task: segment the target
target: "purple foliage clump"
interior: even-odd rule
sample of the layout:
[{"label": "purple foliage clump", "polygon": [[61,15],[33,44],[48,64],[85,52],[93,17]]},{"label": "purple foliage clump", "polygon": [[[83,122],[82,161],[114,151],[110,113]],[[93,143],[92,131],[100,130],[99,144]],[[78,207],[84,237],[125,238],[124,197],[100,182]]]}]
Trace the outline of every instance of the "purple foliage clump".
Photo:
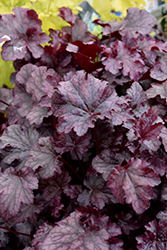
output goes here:
[{"label": "purple foliage clump", "polygon": [[[0,15],[0,42],[4,41],[2,48],[2,59],[13,61],[15,70],[10,77],[15,86],[13,91],[3,87],[0,92],[0,249],[12,249],[14,244],[17,249],[32,250],[140,250],[167,250],[167,126],[167,48],[161,28],[154,17],[145,11],[134,8],[128,9],[126,18],[119,22],[114,21],[106,22],[97,19],[95,23],[103,27],[100,36],[94,36],[87,30],[87,26],[73,14],[69,8],[61,7],[59,16],[69,24],[62,31],[50,29],[50,37],[42,32],[41,23],[35,11],[18,7],[13,10],[13,14]],[[47,45],[40,45],[48,41]],[[155,36],[151,35],[154,30]]]}]

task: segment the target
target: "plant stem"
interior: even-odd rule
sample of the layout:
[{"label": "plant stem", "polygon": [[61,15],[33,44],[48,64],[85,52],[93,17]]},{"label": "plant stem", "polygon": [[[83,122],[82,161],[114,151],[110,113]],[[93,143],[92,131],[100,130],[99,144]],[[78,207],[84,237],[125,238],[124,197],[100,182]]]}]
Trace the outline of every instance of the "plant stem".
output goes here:
[{"label": "plant stem", "polygon": [[76,171],[74,170],[72,166],[61,157],[62,162],[63,162],[70,167],[70,168],[80,180],[82,183],[83,181]]},{"label": "plant stem", "polygon": [[139,151],[139,150],[141,146],[141,144],[139,144],[139,145],[136,149],[132,157],[133,158],[136,156]]},{"label": "plant stem", "polygon": [[93,129],[95,139],[96,149],[96,153],[99,154],[100,154],[99,140],[98,139],[97,130],[95,126]]},{"label": "plant stem", "polygon": [[18,232],[8,228],[1,226],[0,227],[2,229],[8,230],[8,231],[13,233],[15,234],[24,235],[22,236],[32,237],[32,235],[24,233]]},{"label": "plant stem", "polygon": [[8,106],[11,106],[9,104],[2,100],[0,100],[0,102]]}]

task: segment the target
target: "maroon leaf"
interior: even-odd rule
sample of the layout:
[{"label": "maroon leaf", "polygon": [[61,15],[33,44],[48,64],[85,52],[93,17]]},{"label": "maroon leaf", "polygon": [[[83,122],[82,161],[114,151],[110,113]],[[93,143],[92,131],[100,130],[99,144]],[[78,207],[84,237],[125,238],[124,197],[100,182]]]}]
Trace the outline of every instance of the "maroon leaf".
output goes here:
[{"label": "maroon leaf", "polygon": [[125,202],[129,204],[132,203],[132,206],[136,213],[140,214],[144,212],[148,207],[149,209],[149,200],[154,197],[153,196],[153,192],[151,188],[152,187],[157,185],[161,182],[157,174],[150,168],[148,163],[139,159],[132,159],[124,166],[120,165],[114,168],[115,169],[111,172],[109,180],[107,186],[110,187],[113,194],[117,199],[120,203],[124,204]]},{"label": "maroon leaf", "polygon": [[103,65],[104,65],[106,70],[107,70],[113,74],[117,74],[121,68],[124,76],[128,76],[135,81],[136,81],[140,78],[142,73],[144,72],[144,68],[145,64],[138,52],[135,50],[129,50],[122,41],[117,40],[111,44],[109,48],[104,46],[104,53],[108,55],[107,59],[103,60]]},{"label": "maroon leaf", "polygon": [[29,49],[34,57],[38,58],[42,55],[43,51],[43,49],[40,43],[44,43],[49,41],[49,39],[45,33],[42,33],[41,25],[41,21],[39,20],[37,15],[35,11],[34,10],[30,10],[19,7],[13,9],[14,15],[12,14],[2,15],[0,19],[0,41],[8,41],[3,45],[2,54],[2,58],[5,60],[9,60],[13,61],[16,59],[21,59],[26,55],[27,49]]},{"label": "maroon leaf", "polygon": [[126,100],[129,104],[132,110],[136,117],[140,117],[142,113],[148,111],[149,107],[145,93],[141,86],[138,82],[134,82],[131,87],[127,90]]},{"label": "maroon leaf", "polygon": [[25,65],[21,67],[21,68],[17,74],[16,75],[16,80],[20,83],[24,85],[27,85],[27,83],[31,77],[31,75],[37,68],[37,66],[30,63],[29,63]]},{"label": "maroon leaf", "polygon": [[131,141],[138,139],[140,139],[140,143],[142,144],[144,140],[150,141],[155,139],[156,140],[160,133],[162,129],[162,122],[156,122],[157,118],[158,120],[157,110],[153,109],[155,108],[150,108],[146,114],[146,112],[142,114],[140,118],[137,119],[134,126],[130,130],[128,134],[128,139]]},{"label": "maroon leaf", "polygon": [[78,156],[81,160],[82,158],[84,153],[88,151],[88,148],[90,144],[91,136],[90,134],[86,134],[82,136],[77,136],[75,132],[72,131],[68,134],[62,133],[56,137],[55,148],[56,152],[62,154],[66,152],[70,151],[71,156],[74,160],[78,160]]},{"label": "maroon leaf", "polygon": [[30,168],[25,171],[21,171],[17,174],[13,168],[8,168],[5,172],[1,174],[0,179],[0,201],[1,215],[4,220],[8,220],[14,216],[18,214],[21,204],[31,204],[33,201],[34,197],[32,189],[33,190],[38,188],[38,180],[34,175]]},{"label": "maroon leaf", "polygon": [[147,231],[146,231],[145,235],[140,236],[136,237],[137,241],[137,248],[140,250],[151,250],[153,249],[158,250],[162,250],[166,249],[167,245],[167,225],[165,222],[161,222],[158,224],[155,219],[154,221],[149,222],[145,227]]},{"label": "maroon leaf", "polygon": [[71,250],[78,249],[83,250],[87,249],[90,250],[94,249],[101,250],[108,250],[109,248],[108,244],[106,240],[108,240],[109,236],[108,232],[103,228],[97,231],[92,231],[88,228],[89,229],[83,228],[81,223],[80,225],[80,220],[81,214],[77,212],[73,212],[66,218],[57,223],[58,225],[53,228],[49,233],[43,243],[41,249],[44,250],[48,249],[48,248],[52,249],[63,250]]},{"label": "maroon leaf", "polygon": [[64,206],[60,201],[61,199],[61,197],[54,197],[51,201],[50,205],[52,213],[51,212],[52,216],[55,216],[53,217],[58,218],[60,215],[61,214],[60,211]]},{"label": "maroon leaf", "polygon": [[33,146],[30,152],[30,156],[28,158],[26,162],[26,166],[29,167],[30,167],[34,170],[36,170],[39,166],[43,168],[40,169],[40,174],[42,178],[48,178],[53,176],[54,174],[54,172],[61,173],[61,168],[62,164],[58,159],[55,152],[52,139],[51,137],[41,137],[36,145]]},{"label": "maroon leaf", "polygon": [[106,82],[98,79],[94,77],[89,73],[86,80],[85,78],[86,76],[84,71],[79,71],[68,81],[59,83],[58,89],[62,96],[61,99],[63,101],[61,106],[60,100],[54,100],[54,111],[55,115],[59,117],[58,132],[62,132],[69,133],[73,127],[78,136],[82,136],[87,132],[88,128],[93,128],[96,120],[99,118],[104,120],[104,117],[111,117],[110,110],[120,110],[120,108],[117,104],[119,99],[115,92],[108,88]]},{"label": "maroon leaf", "polygon": [[122,163],[125,158],[127,161],[127,156],[122,153],[118,154],[116,154],[112,152],[108,149],[105,149],[98,155],[93,159],[92,164],[93,168],[99,173],[101,173],[105,181],[107,181],[109,177],[111,172],[112,172],[115,167]]},{"label": "maroon leaf", "polygon": [[69,175],[70,174],[66,171],[62,171],[62,173],[61,174],[57,174],[57,172],[55,176],[54,176],[45,180],[42,180],[41,183],[41,188],[43,191],[43,196],[46,201],[47,201],[51,200],[54,196],[57,197],[57,196],[61,196],[62,190],[63,190],[67,187],[69,182],[70,182],[71,178]]},{"label": "maroon leaf", "polygon": [[89,175],[85,181],[84,179],[84,185],[89,189],[87,190],[85,189],[78,197],[78,199],[77,199],[81,207],[82,206],[86,206],[91,204],[100,209],[101,209],[108,203],[117,203],[117,201],[113,196],[111,193],[110,189],[106,187],[106,183],[105,182],[101,176],[94,176]]}]

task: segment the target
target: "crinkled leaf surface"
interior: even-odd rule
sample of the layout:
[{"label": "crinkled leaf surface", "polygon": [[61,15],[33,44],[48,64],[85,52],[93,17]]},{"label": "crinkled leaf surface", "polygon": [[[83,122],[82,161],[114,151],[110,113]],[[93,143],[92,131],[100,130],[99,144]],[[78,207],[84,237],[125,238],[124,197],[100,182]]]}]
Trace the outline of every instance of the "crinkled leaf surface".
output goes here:
[{"label": "crinkled leaf surface", "polygon": [[61,17],[67,22],[71,25],[74,25],[76,20],[77,20],[78,16],[72,13],[71,9],[69,8],[67,8],[63,7],[59,9],[60,13],[59,16]]},{"label": "crinkled leaf surface", "polygon": [[[106,82],[98,79],[94,77],[89,73],[86,80],[85,78],[86,76],[84,71],[79,71],[68,81],[59,83],[58,89],[62,97],[63,102],[61,106],[60,100],[54,100],[54,112],[59,119],[58,132],[62,132],[69,133],[73,127],[78,136],[82,136],[87,132],[88,128],[93,128],[96,120],[99,118],[104,120],[104,117],[111,117],[110,112],[112,110],[121,110],[117,103],[119,99],[115,92],[108,87]],[[57,110],[56,107],[56,101],[57,103]]]},{"label": "crinkled leaf surface", "polygon": [[160,58],[154,65],[154,66],[150,71],[150,76],[154,79],[158,80],[159,81],[163,81],[167,79],[167,65],[165,61],[164,62],[163,58]]},{"label": "crinkled leaf surface", "polygon": [[158,137],[162,129],[162,122],[156,122],[156,121],[158,117],[157,112],[158,111],[153,108],[149,108],[148,112],[143,113],[136,121],[134,126],[132,128],[128,133],[128,139],[131,141],[138,139],[140,139],[141,144],[144,140],[150,141],[151,140],[157,139],[157,135]]},{"label": "crinkled leaf surface", "polygon": [[150,222],[145,226],[147,231],[146,231],[145,235],[140,236],[136,237],[137,241],[137,248],[140,250],[163,250],[167,248],[167,225],[165,222],[161,222],[158,224],[156,220]]},{"label": "crinkled leaf surface", "polygon": [[136,115],[134,116],[140,117],[142,113],[148,111],[149,107],[148,102],[147,104],[147,99],[145,94],[144,91],[141,86],[138,82],[134,82],[131,87],[127,90],[126,100],[129,104],[132,110],[132,112]]},{"label": "crinkled leaf surface", "polygon": [[0,102],[0,112],[4,112],[6,110],[7,106],[5,103],[10,104],[13,100],[13,94],[11,89],[4,88],[0,88],[0,100],[5,102],[6,103]]},{"label": "crinkled leaf surface", "polygon": [[37,126],[41,125],[42,122],[44,117],[47,117],[51,115],[52,113],[52,111],[47,107],[43,107],[36,105],[34,105],[26,117],[29,121],[30,124],[36,124]]},{"label": "crinkled leaf surface", "polygon": [[103,65],[104,65],[106,70],[107,70],[113,74],[117,74],[121,68],[124,76],[128,76],[135,81],[137,81],[140,77],[144,69],[145,64],[138,52],[135,50],[129,50],[122,41],[117,40],[111,44],[109,48],[108,47],[104,48],[104,52],[108,55],[107,59],[103,60]]},{"label": "crinkled leaf surface", "polygon": [[51,230],[46,238],[43,243],[41,249],[44,250],[48,249],[49,250],[55,249],[60,250],[93,250],[91,249],[98,250],[109,250],[109,246],[107,242],[109,238],[109,233],[104,228],[97,231],[84,228],[82,226],[80,223],[80,218],[81,214],[76,212],[73,212],[66,218],[57,223],[59,225],[57,226],[56,226]]},{"label": "crinkled leaf surface", "polygon": [[47,71],[47,67],[43,66],[37,68],[31,73],[31,77],[28,80],[26,86],[27,91],[32,94],[37,101],[40,101],[41,97],[47,94],[42,90],[43,86],[43,83],[48,75],[52,75],[51,76],[55,73],[53,69],[48,69]]},{"label": "crinkled leaf surface", "polygon": [[43,168],[41,170],[40,172],[43,178],[48,178],[54,175],[54,172],[61,173],[61,169],[62,163],[59,161],[53,146],[53,141],[51,137],[41,137],[36,145],[34,145],[30,151],[30,155],[27,160],[26,162],[26,166],[29,167],[30,167],[34,170],[36,170],[39,166]]},{"label": "crinkled leaf surface", "polygon": [[44,224],[40,225],[38,229],[34,235],[33,240],[33,245],[36,247],[33,249],[41,249],[41,247],[43,243],[43,242],[49,233],[52,228],[53,230],[53,226],[49,224],[46,221]]},{"label": "crinkled leaf surface", "polygon": [[10,126],[5,130],[0,139],[0,145],[1,149],[5,148],[7,146],[11,146],[12,148],[7,152],[5,157],[3,160],[7,163],[9,164],[16,159],[18,159],[21,161],[17,168],[24,168],[24,165],[26,160],[29,155],[29,152],[33,145],[34,146],[36,144],[39,138],[39,135],[37,131],[31,127],[28,128],[24,127],[22,129],[20,125],[18,125],[14,124]]},{"label": "crinkled leaf surface", "polygon": [[107,186],[110,187],[113,194],[118,200],[120,203],[124,204],[124,202],[129,203],[127,204],[132,203],[132,206],[136,213],[140,214],[144,212],[149,206],[149,200],[154,197],[153,196],[153,192],[151,188],[152,187],[157,185],[161,182],[157,174],[150,168],[148,163],[139,159],[132,159],[124,166],[120,165],[116,167],[115,168],[111,173],[110,176]]},{"label": "crinkled leaf surface", "polygon": [[153,26],[158,23],[157,22],[156,18],[145,10],[141,10],[137,8],[129,8],[127,11],[127,15],[124,20],[123,27],[120,34],[125,35],[127,31],[131,31],[133,35],[133,37],[137,37],[139,33],[140,34],[145,35],[151,33],[149,32],[153,31]]},{"label": "crinkled leaf surface", "polygon": [[0,19],[0,41],[8,41],[3,45],[2,52],[2,58],[5,60],[9,60],[13,61],[16,59],[22,59],[25,55],[27,51],[27,47],[30,50],[35,58],[39,58],[42,54],[43,53],[43,49],[40,45],[40,43],[44,43],[49,41],[49,39],[46,34],[42,33],[41,24],[41,20],[39,20],[37,15],[35,11],[34,10],[30,10],[19,7],[13,9],[14,15],[12,14],[2,15]]},{"label": "crinkled leaf surface", "polygon": [[0,179],[0,200],[1,216],[5,219],[3,220],[7,220],[18,214],[20,207],[22,203],[27,204],[31,204],[33,201],[34,197],[32,189],[33,190],[38,188],[38,181],[37,177],[35,177],[31,169],[26,169],[25,171],[21,171],[17,174],[13,168],[8,168],[5,172],[1,174]]}]

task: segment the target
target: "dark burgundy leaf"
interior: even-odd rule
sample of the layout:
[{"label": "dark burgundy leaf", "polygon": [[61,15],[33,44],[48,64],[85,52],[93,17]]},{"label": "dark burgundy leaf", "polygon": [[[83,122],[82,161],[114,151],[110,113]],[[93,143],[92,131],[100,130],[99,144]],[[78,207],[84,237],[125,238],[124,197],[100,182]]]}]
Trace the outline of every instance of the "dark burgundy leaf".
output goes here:
[{"label": "dark burgundy leaf", "polygon": [[144,68],[145,64],[138,52],[135,50],[129,50],[122,41],[117,40],[111,44],[109,48],[104,46],[104,51],[106,55],[107,53],[107,59],[104,58],[103,62],[102,62],[105,67],[105,69],[112,73],[113,74],[117,74],[122,68],[122,72],[124,76],[128,76],[135,81],[137,81],[141,76],[143,72],[144,74]]},{"label": "dark burgundy leaf", "polygon": [[77,136],[75,132],[71,131],[69,134],[61,133],[61,134],[57,136],[55,143],[55,148],[56,152],[62,154],[66,152],[70,151],[70,152],[72,159],[77,160],[78,160],[78,156],[81,160],[82,158],[84,153],[88,151],[88,148],[90,144],[91,136],[90,134],[86,134],[82,136]]},{"label": "dark burgundy leaf", "polygon": [[120,203],[124,204],[125,202],[129,204],[132,203],[132,206],[136,213],[140,214],[144,212],[149,206],[150,205],[149,200],[153,198],[153,192],[151,188],[159,184],[160,180],[157,174],[150,168],[148,163],[139,159],[134,159],[132,158],[125,166],[121,165],[115,167],[113,171],[111,172],[109,180],[107,184],[107,186],[112,189],[111,190],[113,194],[117,199]]},{"label": "dark burgundy leaf", "polygon": [[43,51],[43,49],[40,43],[45,43],[49,41],[49,39],[45,33],[42,33],[41,25],[41,21],[39,20],[37,15],[35,11],[34,10],[30,10],[19,7],[13,9],[14,15],[12,14],[2,15],[0,21],[0,41],[8,41],[3,45],[2,54],[2,58],[5,60],[9,60],[13,61],[17,59],[22,59],[26,55],[27,49],[29,49],[34,57],[38,58],[42,55]]},{"label": "dark burgundy leaf", "polygon": [[[61,132],[69,133],[73,128],[79,137],[83,135],[87,132],[88,128],[94,128],[97,118],[104,119],[104,117],[111,117],[110,111],[114,110],[118,111],[121,109],[118,105],[119,98],[114,91],[107,87],[107,82],[98,79],[94,77],[90,74],[88,74],[87,79],[85,79],[86,75],[84,71],[78,71],[69,81],[65,82],[60,82],[58,88],[59,91],[62,96],[61,98],[65,103],[60,104],[59,99],[58,101],[57,110],[56,105],[57,100],[54,100],[54,110],[55,115],[59,117],[58,131]],[[80,87],[82,82],[82,88]]]},{"label": "dark burgundy leaf", "polygon": [[55,216],[53,217],[58,218],[60,215],[61,214],[60,211],[64,206],[60,201],[61,199],[61,197],[57,196],[59,197],[54,197],[51,201],[50,205],[51,209],[52,213],[51,211],[52,216]]},{"label": "dark burgundy leaf", "polygon": [[163,126],[162,121],[158,122],[158,117],[157,112],[158,111],[153,108],[150,108],[146,114],[146,112],[141,115],[141,117],[136,120],[135,124],[132,128],[128,133],[128,139],[131,141],[138,139],[140,139],[140,143],[142,144],[144,140],[150,141],[151,140],[157,139],[158,135],[159,136]]},{"label": "dark burgundy leaf", "polygon": [[85,189],[78,197],[78,199],[77,199],[81,207],[82,206],[86,206],[91,204],[100,209],[101,209],[106,205],[104,204],[113,203],[117,203],[117,201],[113,196],[110,191],[110,189],[106,187],[106,184],[103,178],[100,176],[89,175],[84,181],[84,184],[88,189],[89,190]]},{"label": "dark burgundy leaf", "polygon": [[6,110],[7,106],[5,103],[7,103],[9,105],[13,100],[13,93],[12,89],[9,89],[1,87],[0,90],[0,112],[2,112],[2,113]]}]

